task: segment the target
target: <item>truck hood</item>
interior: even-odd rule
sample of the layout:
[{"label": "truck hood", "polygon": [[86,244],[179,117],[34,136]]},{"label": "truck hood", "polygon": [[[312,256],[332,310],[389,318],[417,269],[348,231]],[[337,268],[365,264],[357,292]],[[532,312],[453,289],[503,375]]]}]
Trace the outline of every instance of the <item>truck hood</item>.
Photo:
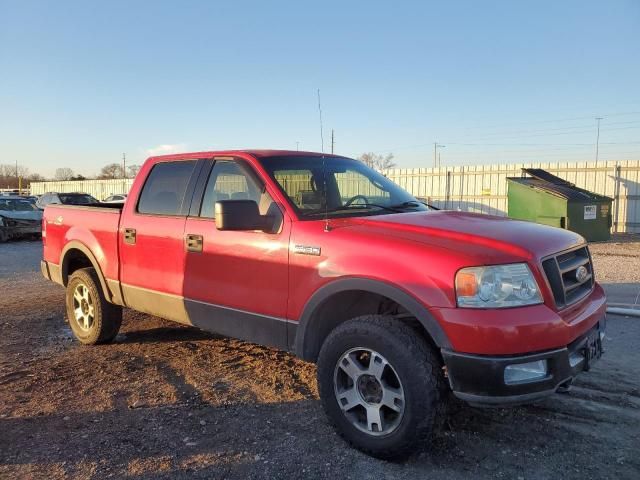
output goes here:
[{"label": "truck hood", "polygon": [[584,238],[574,232],[530,222],[488,215],[454,211],[429,211],[364,217],[360,217],[356,220],[360,228],[378,230],[378,234],[389,235],[434,246],[483,256],[487,262],[508,260],[515,258],[541,258],[585,243]]}]

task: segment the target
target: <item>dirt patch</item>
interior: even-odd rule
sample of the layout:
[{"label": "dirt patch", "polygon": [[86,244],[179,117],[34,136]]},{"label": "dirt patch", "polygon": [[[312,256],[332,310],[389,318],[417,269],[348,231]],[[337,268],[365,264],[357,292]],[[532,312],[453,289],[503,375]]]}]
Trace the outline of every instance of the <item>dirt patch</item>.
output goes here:
[{"label": "dirt patch", "polygon": [[[639,320],[610,317],[606,355],[590,373],[582,375],[571,393],[554,396],[535,405],[508,409],[483,410],[464,407],[451,417],[444,431],[429,445],[401,464],[376,461],[346,446],[329,427],[316,395],[315,367],[280,351],[211,335],[134,312],[126,312],[122,332],[111,346],[84,347],[75,342],[64,319],[64,291],[40,277],[37,264],[19,270],[3,264],[0,282],[0,477],[5,478],[325,478],[417,478],[454,479],[471,478],[640,478],[640,377],[637,373],[640,356],[637,344],[640,333]],[[24,258],[37,258],[38,244],[24,242],[0,245],[0,258],[6,258],[2,249],[11,244],[11,258],[24,251]],[[606,257],[593,249],[597,270]],[[640,271],[638,257],[626,261]]]}]

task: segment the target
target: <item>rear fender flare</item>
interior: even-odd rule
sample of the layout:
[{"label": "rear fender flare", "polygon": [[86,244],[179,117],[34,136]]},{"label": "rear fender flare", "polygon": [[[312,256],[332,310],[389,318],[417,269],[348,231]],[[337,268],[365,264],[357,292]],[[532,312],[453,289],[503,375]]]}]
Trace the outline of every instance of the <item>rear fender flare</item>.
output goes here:
[{"label": "rear fender flare", "polygon": [[60,264],[61,268],[61,276],[64,287],[68,282],[68,273],[70,258],[69,252],[72,250],[80,250],[89,260],[97,274],[103,291],[105,295],[110,300],[112,296],[111,293],[107,286],[106,280],[98,262],[91,250],[84,244],[78,241],[71,241],[65,245],[62,251]]}]

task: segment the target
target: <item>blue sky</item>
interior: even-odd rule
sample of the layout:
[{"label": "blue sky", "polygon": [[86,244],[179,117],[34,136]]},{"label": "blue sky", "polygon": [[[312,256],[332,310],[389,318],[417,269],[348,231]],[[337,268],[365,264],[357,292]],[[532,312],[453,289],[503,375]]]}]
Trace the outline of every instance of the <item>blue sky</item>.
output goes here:
[{"label": "blue sky", "polygon": [[0,163],[18,163],[49,176],[63,165],[83,174],[94,174],[105,164],[118,161],[126,151],[129,162],[141,163],[150,152],[251,147],[320,149],[316,89],[321,88],[326,147],[332,127],[335,131],[337,153],[354,156],[366,151],[392,152],[401,167],[432,166],[434,141],[443,143],[442,160],[445,165],[537,161],[579,161],[595,159],[595,116],[602,116],[600,158],[604,160],[640,159],[640,2],[636,0],[586,1],[317,2],[115,1],[60,1],[0,0]]}]

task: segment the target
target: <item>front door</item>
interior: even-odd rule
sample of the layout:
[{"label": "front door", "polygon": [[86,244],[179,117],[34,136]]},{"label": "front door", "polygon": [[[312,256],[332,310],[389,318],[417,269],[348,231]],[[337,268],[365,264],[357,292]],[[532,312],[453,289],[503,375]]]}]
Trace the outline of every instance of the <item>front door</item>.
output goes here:
[{"label": "front door", "polygon": [[[290,231],[290,221],[273,200],[262,181],[249,164],[242,160],[227,158],[213,162],[203,169],[201,180],[204,186],[200,199],[194,199],[196,207],[186,221],[185,237],[191,246],[186,253],[184,292],[188,312],[193,323],[205,329],[226,335],[263,344],[286,348],[286,322],[288,279],[288,247]],[[257,201],[261,215],[267,215],[275,221],[270,232],[257,231],[221,231],[216,229],[214,214],[216,201],[246,199]]]}]

